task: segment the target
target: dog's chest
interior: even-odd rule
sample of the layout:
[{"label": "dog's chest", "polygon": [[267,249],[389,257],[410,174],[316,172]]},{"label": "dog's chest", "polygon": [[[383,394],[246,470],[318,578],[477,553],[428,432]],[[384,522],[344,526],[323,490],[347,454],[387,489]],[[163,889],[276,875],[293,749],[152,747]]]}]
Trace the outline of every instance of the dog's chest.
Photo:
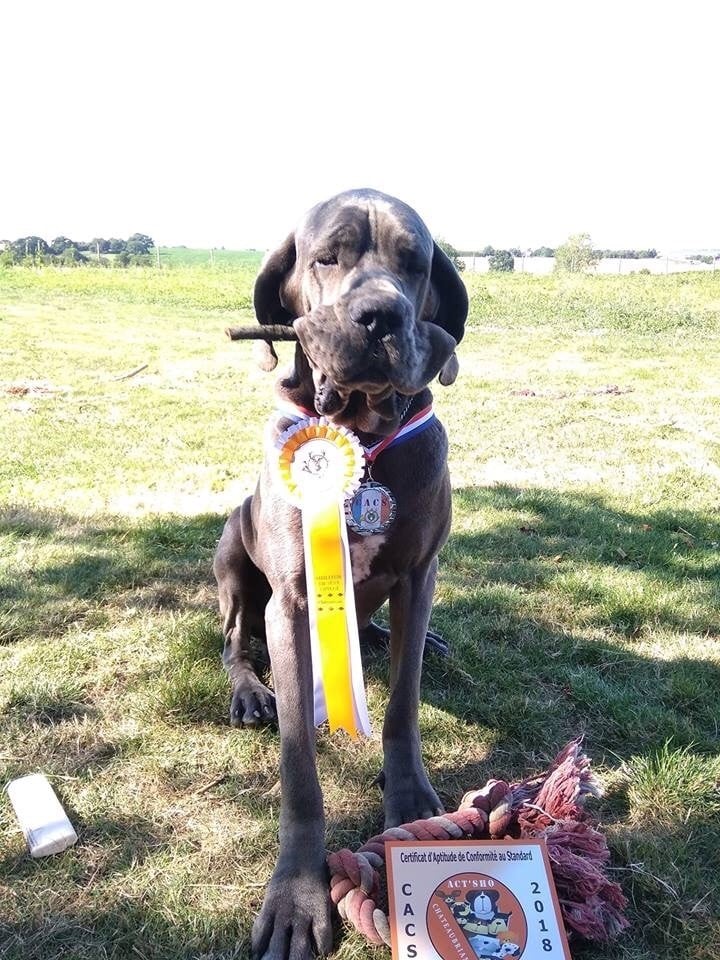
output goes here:
[{"label": "dog's chest", "polygon": [[369,578],[372,562],[380,551],[386,539],[385,534],[373,534],[349,543],[350,551],[353,582],[357,584]]}]

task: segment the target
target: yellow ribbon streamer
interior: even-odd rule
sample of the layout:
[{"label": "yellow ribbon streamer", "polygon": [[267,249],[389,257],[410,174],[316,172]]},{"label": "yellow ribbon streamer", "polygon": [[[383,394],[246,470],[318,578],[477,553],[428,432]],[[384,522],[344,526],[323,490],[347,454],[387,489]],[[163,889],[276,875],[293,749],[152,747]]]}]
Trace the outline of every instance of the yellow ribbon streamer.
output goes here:
[{"label": "yellow ribbon streamer", "polygon": [[277,440],[276,470],[284,496],[301,509],[311,641],[315,679],[315,722],[320,723],[327,716],[331,732],[342,727],[355,739],[360,732],[370,734],[362,672],[349,550],[344,514],[344,499],[358,488],[363,468],[363,454],[358,439],[348,429],[333,426],[324,419],[308,418],[290,427]]},{"label": "yellow ribbon streamer", "polygon": [[340,504],[335,501],[322,505],[303,504],[302,519],[308,554],[307,583],[310,603],[314,607],[316,635],[319,647],[323,688],[330,730],[344,728],[353,738],[357,738],[358,732],[353,709],[353,693],[351,679],[350,645],[346,606],[346,579],[341,537],[341,524],[343,520]]}]

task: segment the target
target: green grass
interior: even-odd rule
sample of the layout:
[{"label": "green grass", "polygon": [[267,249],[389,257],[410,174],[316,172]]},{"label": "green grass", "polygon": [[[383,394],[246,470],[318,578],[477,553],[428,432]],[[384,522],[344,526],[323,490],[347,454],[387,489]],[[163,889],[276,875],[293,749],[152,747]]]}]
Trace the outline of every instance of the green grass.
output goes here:
[{"label": "green grass", "polygon": [[[71,851],[41,862],[30,861],[8,804],[0,801],[0,955],[10,959],[247,958],[249,930],[278,850],[277,733],[230,730],[211,558],[226,515],[252,488],[261,457],[261,428],[272,404],[272,379],[254,368],[250,348],[224,341],[225,325],[252,320],[251,285],[260,255],[234,258],[170,250],[162,270],[18,269],[0,272],[0,419],[0,779],[40,769],[50,776],[78,829],[81,841]],[[444,550],[432,623],[453,645],[450,659],[427,658],[421,712],[426,763],[447,806],[491,776],[525,776],[544,764],[567,738],[581,731],[608,793],[594,809],[612,845],[613,873],[629,896],[632,928],[617,945],[574,947],[574,955],[592,960],[714,960],[720,953],[720,655],[720,380],[720,274],[665,277],[468,277],[472,310],[457,384],[435,390],[437,410],[449,429],[455,494],[453,535]],[[360,844],[381,822],[380,796],[372,781],[382,761],[378,738],[356,745],[319,731],[318,763],[327,807],[329,848]],[[387,695],[387,663],[376,654],[366,664],[370,711],[378,731]],[[340,960],[360,960],[376,954],[346,931],[337,937]]]},{"label": "green grass", "polygon": [[183,267],[194,266],[236,269],[249,266],[256,271],[262,257],[262,252],[255,250],[236,251],[221,249],[208,250],[183,247],[160,247],[160,257],[163,267]]}]

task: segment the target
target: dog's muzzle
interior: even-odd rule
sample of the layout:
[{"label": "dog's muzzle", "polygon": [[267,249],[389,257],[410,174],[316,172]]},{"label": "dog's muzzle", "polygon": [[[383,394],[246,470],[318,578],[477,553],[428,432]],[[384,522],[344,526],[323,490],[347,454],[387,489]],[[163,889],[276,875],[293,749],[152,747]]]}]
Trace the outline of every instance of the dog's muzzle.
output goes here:
[{"label": "dog's muzzle", "polygon": [[394,296],[382,295],[363,295],[352,298],[343,311],[351,322],[364,327],[370,340],[380,340],[390,334],[396,334],[403,326],[408,325],[412,322],[412,307],[406,299],[398,294]]}]

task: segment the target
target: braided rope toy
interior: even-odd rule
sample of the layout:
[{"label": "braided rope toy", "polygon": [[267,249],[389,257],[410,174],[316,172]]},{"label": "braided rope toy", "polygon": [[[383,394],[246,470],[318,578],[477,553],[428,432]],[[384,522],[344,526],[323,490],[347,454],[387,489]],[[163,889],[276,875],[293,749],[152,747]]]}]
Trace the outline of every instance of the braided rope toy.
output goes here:
[{"label": "braided rope toy", "polygon": [[581,748],[581,737],[566,744],[546,772],[531,780],[510,784],[503,780],[489,780],[484,787],[465,794],[456,812],[403,824],[373,836],[355,852],[345,848],[327,857],[330,874],[330,895],[341,916],[374,945],[390,945],[390,924],[383,906],[387,901],[385,882],[385,842],[389,840],[413,841],[423,840],[531,838],[545,840],[567,936],[607,942],[629,925],[624,913],[627,902],[619,886],[604,874],[610,857],[605,837],[587,821],[583,804],[589,795],[601,796],[601,787],[589,769],[590,761]]}]

